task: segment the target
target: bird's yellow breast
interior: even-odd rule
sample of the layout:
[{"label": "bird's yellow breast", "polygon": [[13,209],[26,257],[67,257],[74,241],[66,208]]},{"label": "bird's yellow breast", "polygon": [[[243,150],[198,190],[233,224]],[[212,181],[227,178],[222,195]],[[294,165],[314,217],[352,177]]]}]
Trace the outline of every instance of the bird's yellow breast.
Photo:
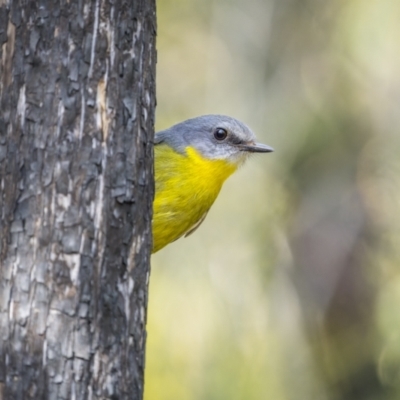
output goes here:
[{"label": "bird's yellow breast", "polygon": [[223,183],[237,168],[235,164],[222,160],[210,160],[203,157],[192,147],[186,148],[186,154],[179,154],[166,144],[157,144],[155,148],[155,197],[153,207],[153,252],[158,251],[169,243],[179,238],[198,222],[207,212],[217,197]]}]

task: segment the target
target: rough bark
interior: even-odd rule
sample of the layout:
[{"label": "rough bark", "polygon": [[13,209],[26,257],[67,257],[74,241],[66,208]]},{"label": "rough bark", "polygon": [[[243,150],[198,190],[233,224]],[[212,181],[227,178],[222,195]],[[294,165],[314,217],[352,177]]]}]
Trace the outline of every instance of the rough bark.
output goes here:
[{"label": "rough bark", "polygon": [[142,399],[143,393],[145,327],[151,239],[152,167],[152,146],[155,98],[155,0],[104,0],[36,1],[0,0],[0,335],[0,399]]}]

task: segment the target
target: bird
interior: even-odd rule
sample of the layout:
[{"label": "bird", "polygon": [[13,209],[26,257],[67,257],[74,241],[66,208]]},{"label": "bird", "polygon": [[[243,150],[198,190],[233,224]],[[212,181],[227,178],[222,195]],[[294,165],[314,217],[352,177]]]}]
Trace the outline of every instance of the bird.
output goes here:
[{"label": "bird", "polygon": [[154,168],[155,194],[153,204],[153,217],[152,221],[153,243],[152,254],[183,236],[187,236],[194,232],[204,220],[210,208],[216,199],[225,180],[237,170],[252,153],[266,153],[274,151],[270,146],[256,142],[256,137],[250,128],[242,122],[234,118],[223,115],[204,115],[183,121],[167,129],[156,133],[154,139]]}]

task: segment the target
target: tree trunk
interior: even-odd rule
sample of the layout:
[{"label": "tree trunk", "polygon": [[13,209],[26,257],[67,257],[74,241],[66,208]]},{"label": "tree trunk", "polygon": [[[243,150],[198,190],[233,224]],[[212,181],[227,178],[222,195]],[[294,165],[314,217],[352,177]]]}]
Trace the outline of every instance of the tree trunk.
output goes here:
[{"label": "tree trunk", "polygon": [[0,0],[0,335],[0,399],[141,399],[143,395],[145,328],[151,240],[151,209],[153,193],[152,170],[152,149],[155,97],[155,0],[125,0],[36,1]]}]

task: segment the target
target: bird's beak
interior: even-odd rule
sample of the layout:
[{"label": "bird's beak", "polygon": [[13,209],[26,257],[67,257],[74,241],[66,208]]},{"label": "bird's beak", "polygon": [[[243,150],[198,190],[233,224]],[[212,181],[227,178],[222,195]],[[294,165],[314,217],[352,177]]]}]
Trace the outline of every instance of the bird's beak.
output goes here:
[{"label": "bird's beak", "polygon": [[274,150],[273,148],[267,145],[259,143],[250,143],[248,144],[239,144],[238,147],[241,151],[243,151],[255,153],[257,152],[262,153],[273,152]]}]

